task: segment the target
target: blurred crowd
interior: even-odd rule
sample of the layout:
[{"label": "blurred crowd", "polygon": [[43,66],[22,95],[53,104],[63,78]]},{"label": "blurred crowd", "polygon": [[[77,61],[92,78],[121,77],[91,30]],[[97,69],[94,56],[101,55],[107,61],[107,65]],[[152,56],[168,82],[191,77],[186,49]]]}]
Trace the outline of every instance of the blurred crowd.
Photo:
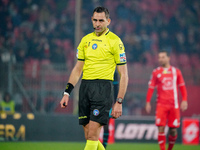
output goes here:
[{"label": "blurred crowd", "polygon": [[186,1],[188,0],[121,0],[118,1],[114,0],[105,0],[101,3],[98,1],[91,1],[83,4],[83,30],[87,33],[91,28],[87,23],[91,20],[86,16],[90,16],[91,12],[94,7],[102,4],[110,9],[111,17],[112,21],[110,26],[111,30],[119,36],[123,41],[125,46],[128,59],[129,62],[133,62],[148,63],[149,52],[153,56],[160,49],[164,49],[175,54],[180,55],[178,54],[183,53],[189,56],[196,55],[200,56],[200,43],[198,42],[200,39],[200,1],[196,0]]},{"label": "blurred crowd", "polygon": [[13,54],[15,57],[12,61],[19,63],[23,63],[29,59],[36,59],[48,63],[50,62],[55,63],[66,63],[68,59],[73,62],[71,55],[73,53],[74,31],[74,12],[75,4],[73,0],[69,1],[63,1],[47,0],[43,1],[37,0],[0,0],[0,18],[1,22],[0,27],[0,46],[1,62],[7,61],[7,53],[10,53],[11,57]]},{"label": "blurred crowd", "polygon": [[[194,54],[200,56],[200,28],[200,2],[197,0],[190,0],[192,1],[183,0],[133,0],[82,0],[81,21],[81,27],[84,35],[93,31],[91,20],[92,11],[96,6],[103,5],[109,9],[112,21],[109,28],[121,38],[124,43],[126,50],[129,63],[130,62],[148,63],[148,54],[154,55],[159,49],[165,49],[176,54],[184,53],[189,56]],[[74,45],[75,21],[75,0],[46,0],[42,1],[38,0],[0,0],[0,18],[1,22],[0,27],[0,49],[1,61],[6,61],[8,53],[13,57],[14,55],[13,61],[24,63],[26,60],[31,58],[40,60],[45,62],[60,63],[68,63],[72,62],[75,54]]]}]

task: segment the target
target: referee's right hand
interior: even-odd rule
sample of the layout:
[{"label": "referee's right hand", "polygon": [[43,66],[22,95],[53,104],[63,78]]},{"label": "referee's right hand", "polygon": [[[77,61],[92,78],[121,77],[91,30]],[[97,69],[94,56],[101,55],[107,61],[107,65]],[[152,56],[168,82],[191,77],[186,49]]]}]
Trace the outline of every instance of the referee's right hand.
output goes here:
[{"label": "referee's right hand", "polygon": [[64,95],[60,102],[61,108],[66,108],[68,104],[69,98],[69,96],[68,95]]}]

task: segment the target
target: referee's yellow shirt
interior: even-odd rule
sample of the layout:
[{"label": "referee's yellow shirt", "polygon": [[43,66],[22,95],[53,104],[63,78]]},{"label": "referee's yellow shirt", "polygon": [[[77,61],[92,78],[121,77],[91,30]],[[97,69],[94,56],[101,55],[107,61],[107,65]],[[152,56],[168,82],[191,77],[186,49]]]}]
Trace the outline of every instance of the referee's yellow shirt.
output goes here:
[{"label": "referee's yellow shirt", "polygon": [[82,80],[83,79],[89,80],[100,79],[109,80],[113,80],[115,68],[116,68],[116,65],[122,65],[126,64],[126,58],[124,45],[119,37],[107,29],[107,32],[101,36],[97,36],[94,32],[87,35],[83,37],[77,49],[77,57],[79,61],[84,61],[83,74]]}]

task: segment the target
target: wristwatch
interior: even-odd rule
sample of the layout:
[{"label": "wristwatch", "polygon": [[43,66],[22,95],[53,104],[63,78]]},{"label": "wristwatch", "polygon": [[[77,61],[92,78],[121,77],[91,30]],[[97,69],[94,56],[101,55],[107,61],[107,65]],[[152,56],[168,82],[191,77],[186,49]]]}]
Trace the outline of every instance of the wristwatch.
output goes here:
[{"label": "wristwatch", "polygon": [[123,100],[123,99],[119,97],[119,99],[118,97],[116,101],[120,104],[122,104]]}]

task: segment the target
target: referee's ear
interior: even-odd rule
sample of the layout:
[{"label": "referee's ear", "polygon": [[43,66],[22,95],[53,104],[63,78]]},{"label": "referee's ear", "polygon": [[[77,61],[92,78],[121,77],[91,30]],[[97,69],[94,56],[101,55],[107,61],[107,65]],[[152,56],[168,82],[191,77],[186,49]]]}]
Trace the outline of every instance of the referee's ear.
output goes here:
[{"label": "referee's ear", "polygon": [[109,18],[107,19],[108,23],[107,26],[110,25],[111,21],[111,19]]}]

